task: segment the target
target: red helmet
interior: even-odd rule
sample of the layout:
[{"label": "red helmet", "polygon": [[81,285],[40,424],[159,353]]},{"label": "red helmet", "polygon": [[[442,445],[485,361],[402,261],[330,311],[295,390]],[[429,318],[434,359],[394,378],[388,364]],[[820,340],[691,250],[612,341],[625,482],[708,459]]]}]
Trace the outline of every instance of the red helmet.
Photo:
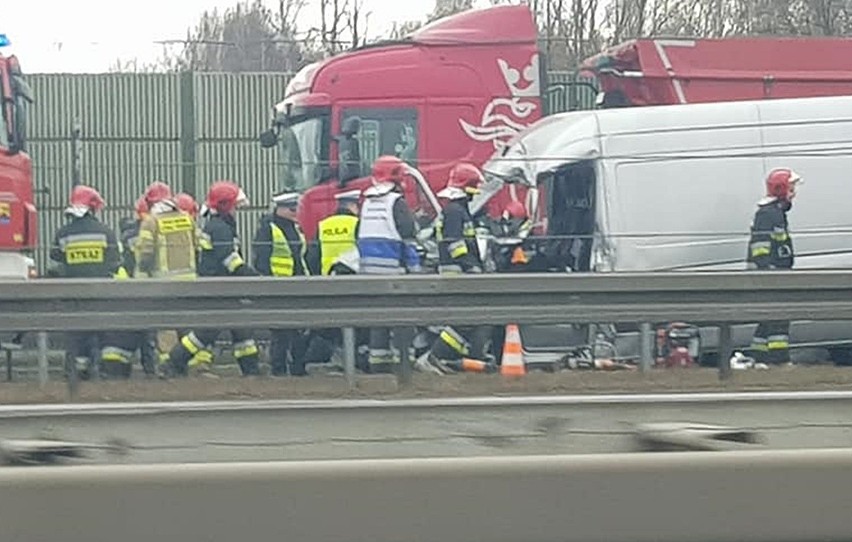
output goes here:
[{"label": "red helmet", "polygon": [[175,196],[175,202],[178,208],[192,216],[193,218],[197,217],[198,211],[198,206],[196,201],[191,195],[184,193],[180,193]]},{"label": "red helmet", "polygon": [[168,185],[167,185],[161,181],[155,181],[146,188],[143,197],[149,206],[162,201],[167,200],[172,198],[172,192]]},{"label": "red helmet", "polygon": [[467,194],[472,195],[478,193],[481,185],[484,181],[484,177],[478,167],[468,163],[459,163],[450,170],[448,183],[447,187],[462,189]]},{"label": "red helmet", "polygon": [[99,211],[104,207],[105,203],[102,197],[98,191],[90,186],[82,185],[77,185],[72,190],[69,202],[71,207],[89,208],[92,211]]},{"label": "red helmet", "polygon": [[230,181],[218,181],[212,184],[208,192],[205,204],[209,208],[214,210],[221,214],[230,214],[236,209],[242,198],[246,197],[238,185]]},{"label": "red helmet", "polygon": [[504,218],[511,219],[527,219],[528,215],[527,211],[525,207],[521,202],[517,201],[510,201],[506,206],[503,214]]},{"label": "red helmet", "polygon": [[137,217],[141,218],[149,212],[149,207],[143,195],[135,201],[135,210]]},{"label": "red helmet", "polygon": [[372,167],[372,176],[374,183],[390,182],[401,183],[406,172],[406,165],[402,160],[394,156],[385,155],[377,158]]},{"label": "red helmet", "polygon": [[768,173],[766,180],[766,192],[767,196],[785,200],[791,200],[795,195],[795,185],[801,181],[801,177],[791,169],[787,168],[776,168]]}]

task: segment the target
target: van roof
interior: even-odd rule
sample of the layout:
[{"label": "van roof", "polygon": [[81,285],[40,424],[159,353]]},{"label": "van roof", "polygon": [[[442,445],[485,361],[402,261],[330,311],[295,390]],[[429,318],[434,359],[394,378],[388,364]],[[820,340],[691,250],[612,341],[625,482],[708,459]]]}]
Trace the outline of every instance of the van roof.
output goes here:
[{"label": "van roof", "polygon": [[659,131],[691,130],[696,128],[729,127],[779,123],[797,123],[820,120],[852,119],[852,96],[804,98],[637,107],[563,113],[544,118],[516,136],[502,154],[495,155],[484,167],[486,171],[504,177],[515,177],[519,168],[528,182],[534,182],[538,175],[567,163],[596,158],[601,154],[600,138],[607,136],[632,133],[637,134]]}]

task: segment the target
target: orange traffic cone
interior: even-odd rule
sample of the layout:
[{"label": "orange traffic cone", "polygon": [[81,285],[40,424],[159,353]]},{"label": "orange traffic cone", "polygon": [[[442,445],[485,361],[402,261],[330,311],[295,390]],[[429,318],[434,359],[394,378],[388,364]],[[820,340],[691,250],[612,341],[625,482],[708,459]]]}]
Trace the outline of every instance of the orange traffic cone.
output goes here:
[{"label": "orange traffic cone", "polygon": [[506,326],[506,332],[500,373],[504,376],[524,376],[526,372],[523,356],[521,339],[519,329],[516,324],[510,324]]}]

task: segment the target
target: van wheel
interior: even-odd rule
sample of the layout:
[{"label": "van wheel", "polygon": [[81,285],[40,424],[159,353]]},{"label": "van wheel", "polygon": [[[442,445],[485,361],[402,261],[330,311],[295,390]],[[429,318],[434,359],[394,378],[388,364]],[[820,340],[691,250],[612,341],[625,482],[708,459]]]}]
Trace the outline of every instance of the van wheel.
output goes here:
[{"label": "van wheel", "polygon": [[840,366],[852,366],[852,348],[848,347],[842,348],[830,348],[829,351],[830,356],[835,365]]}]

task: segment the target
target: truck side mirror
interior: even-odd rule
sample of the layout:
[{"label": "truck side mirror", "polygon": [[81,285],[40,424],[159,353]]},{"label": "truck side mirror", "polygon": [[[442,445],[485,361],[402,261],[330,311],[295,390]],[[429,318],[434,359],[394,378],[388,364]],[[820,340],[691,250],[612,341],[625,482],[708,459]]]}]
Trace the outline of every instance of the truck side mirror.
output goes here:
[{"label": "truck side mirror", "polygon": [[262,148],[272,148],[276,146],[278,142],[278,136],[274,129],[270,129],[260,134],[260,143]]}]

